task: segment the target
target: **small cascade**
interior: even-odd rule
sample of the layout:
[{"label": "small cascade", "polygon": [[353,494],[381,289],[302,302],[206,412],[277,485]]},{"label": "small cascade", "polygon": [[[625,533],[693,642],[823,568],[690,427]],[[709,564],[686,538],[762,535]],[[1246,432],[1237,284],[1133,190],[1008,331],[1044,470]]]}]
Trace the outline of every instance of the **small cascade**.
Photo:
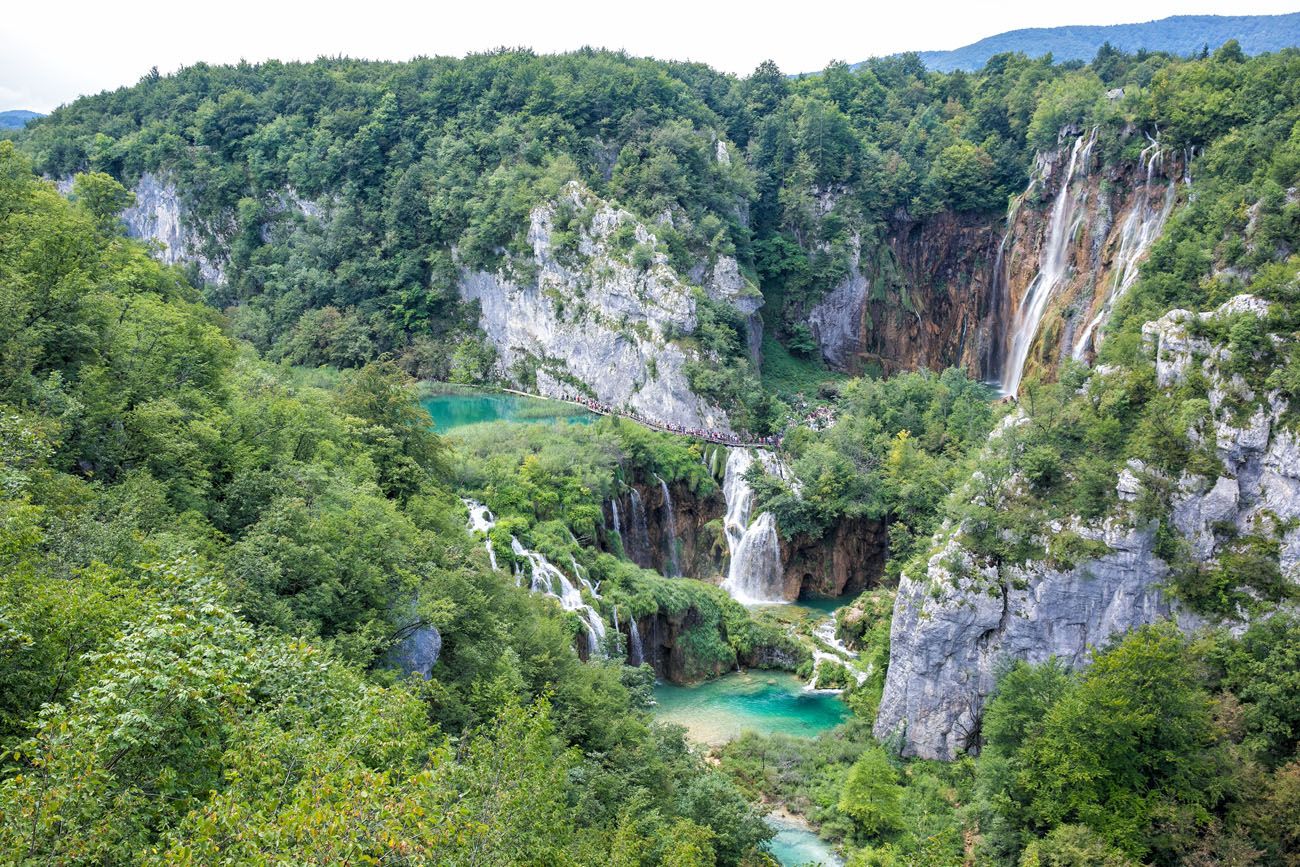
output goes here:
[{"label": "small cascade", "polygon": [[[530,590],[557,598],[564,610],[578,612],[585,626],[589,656],[601,656],[607,629],[598,611],[585,603],[578,587],[542,554],[526,548],[512,535],[511,544],[515,557],[529,563]],[[495,518],[487,507],[471,499],[462,499],[469,512],[468,529],[470,533],[480,532],[487,534],[496,524]],[[571,557],[571,563],[576,580],[599,600],[598,588],[588,579],[585,570]],[[493,570],[500,569],[489,537],[485,544]],[[516,564],[514,571],[517,586],[523,586],[524,571]]]},{"label": "small cascade", "polygon": [[[737,600],[744,604],[784,603],[784,574],[774,516],[766,511],[751,520],[754,493],[743,477],[755,459],[747,448],[730,449],[724,475],[723,489],[727,510],[724,519],[724,531],[730,554],[727,577],[721,585]],[[773,454],[761,453],[759,458],[766,470],[783,477],[789,472]]]},{"label": "small cascade", "polygon": [[1052,208],[1038,270],[1016,312],[1009,334],[1008,349],[1000,380],[1001,389],[1004,394],[1014,396],[1018,391],[1030,349],[1035,340],[1045,312],[1050,302],[1067,277],[1069,244],[1079,225],[1083,192],[1071,190],[1076,175],[1086,175],[1098,132],[1095,127],[1089,135],[1076,138]]},{"label": "small cascade", "polygon": [[529,564],[531,576],[530,588],[532,592],[541,593],[557,599],[564,610],[577,612],[583,621],[587,632],[588,654],[593,657],[601,655],[606,633],[605,625],[598,611],[585,603],[578,587],[559,569],[549,562],[542,553],[525,548],[517,538],[512,537],[512,549],[517,558],[521,558]]},{"label": "small cascade", "polygon": [[[463,499],[469,513],[469,521],[468,528],[471,533],[481,532],[487,535],[495,525],[495,518],[486,506],[470,499]],[[495,553],[489,537],[485,541],[485,547],[488,554],[491,566],[494,571],[499,569]]]},{"label": "small cascade", "polygon": [[635,666],[639,666],[645,662],[644,649],[637,621],[635,617],[629,617],[629,642],[627,660],[629,665]]},{"label": "small cascade", "polygon": [[621,517],[617,497],[613,497],[610,501],[613,527],[613,532],[622,539]]},{"label": "small cascade", "polygon": [[641,496],[635,487],[629,487],[632,523],[629,529],[629,535],[627,549],[628,556],[635,561],[643,563],[650,553],[650,546],[646,514]]},{"label": "small cascade", "polygon": [[1146,172],[1146,181],[1139,193],[1139,200],[1131,209],[1120,230],[1120,245],[1113,262],[1111,285],[1098,312],[1081,332],[1072,349],[1072,358],[1077,361],[1083,361],[1091,350],[1094,354],[1099,349],[1104,333],[1097,330],[1109,317],[1115,305],[1137,280],[1141,264],[1151,245],[1159,236],[1176,200],[1176,181],[1164,179],[1162,175],[1164,152],[1157,138],[1148,137],[1150,144],[1141,152],[1140,163]]},{"label": "small cascade", "polygon": [[980,371],[985,382],[1000,389],[1000,377],[1005,364],[1006,334],[1006,324],[1009,320],[1008,313],[1012,303],[1005,256],[1011,234],[1009,229],[1004,232],[995,260],[990,289],[991,306],[986,317],[1002,332],[992,334],[983,349],[980,361]]},{"label": "small cascade", "polygon": [[[860,687],[870,676],[870,672],[857,669],[852,663],[858,658],[858,654],[847,647],[836,635],[836,620],[831,616],[822,621],[813,631],[814,645],[811,650],[813,661],[813,668],[810,680],[805,689],[809,691],[836,693],[842,691],[838,689],[819,690],[817,686],[820,666],[825,661],[830,661],[844,666]],[[825,645],[829,650],[822,649],[821,645]]]},{"label": "small cascade", "polygon": [[679,560],[677,537],[677,528],[671,495],[666,481],[656,473],[654,474],[660,485],[662,494],[665,512],[664,536],[668,553],[668,557],[665,569],[665,577],[680,577],[682,572]]}]

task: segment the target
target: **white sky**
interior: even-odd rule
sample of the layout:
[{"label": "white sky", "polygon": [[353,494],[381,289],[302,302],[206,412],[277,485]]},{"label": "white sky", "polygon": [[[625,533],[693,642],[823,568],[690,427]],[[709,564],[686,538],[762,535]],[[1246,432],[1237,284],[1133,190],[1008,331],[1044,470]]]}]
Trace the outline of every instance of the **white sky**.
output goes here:
[{"label": "white sky", "polygon": [[613,0],[427,0],[423,3],[394,0],[292,0],[166,0],[47,0],[12,0],[0,21],[0,109],[19,108],[47,111],[80,95],[134,83],[154,64],[165,73],[199,61],[219,63],[270,59],[303,60],[337,54],[376,59],[405,59],[420,55],[462,55],[503,46],[528,46],[540,52],[561,52],[592,44],[660,58],[700,61],[742,75],[769,57],[788,73],[817,70],[834,58],[851,62],[900,51],[953,49],[1008,29],[1069,24],[1106,24],[1150,20],[1177,14],[1274,14],[1300,10],[1300,0],[1094,0],[1085,4],[1021,0],[950,2],[791,0],[732,3],[703,0],[639,0],[635,4]]}]

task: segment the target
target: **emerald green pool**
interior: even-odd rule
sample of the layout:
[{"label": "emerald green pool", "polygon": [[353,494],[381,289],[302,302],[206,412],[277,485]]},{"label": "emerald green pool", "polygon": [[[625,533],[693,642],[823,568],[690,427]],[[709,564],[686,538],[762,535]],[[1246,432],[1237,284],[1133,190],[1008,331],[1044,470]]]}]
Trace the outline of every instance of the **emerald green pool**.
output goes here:
[{"label": "emerald green pool", "polygon": [[654,694],[657,704],[653,710],[657,719],[685,726],[689,739],[706,744],[721,744],[738,737],[743,731],[753,731],[763,734],[779,733],[810,738],[843,722],[850,715],[847,706],[835,695],[805,691],[803,682],[787,672],[735,673],[695,686],[657,685]]},{"label": "emerald green pool", "polygon": [[501,421],[509,422],[554,423],[561,421],[588,425],[598,417],[566,403],[495,392],[465,392],[432,395],[419,401],[432,418],[435,431],[444,433],[455,428],[479,423]]},{"label": "emerald green pool", "polygon": [[783,867],[802,867],[809,864],[822,865],[826,867],[840,867],[843,863],[826,842],[800,823],[778,815],[765,816],[765,822],[776,832],[776,836],[769,842],[768,849]]}]

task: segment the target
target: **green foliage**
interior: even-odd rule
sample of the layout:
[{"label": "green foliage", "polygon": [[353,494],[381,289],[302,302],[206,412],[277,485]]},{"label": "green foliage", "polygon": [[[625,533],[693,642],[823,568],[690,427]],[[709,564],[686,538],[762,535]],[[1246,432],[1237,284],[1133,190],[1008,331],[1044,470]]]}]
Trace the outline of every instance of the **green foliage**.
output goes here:
[{"label": "green foliage", "polygon": [[859,831],[867,838],[878,838],[900,828],[902,821],[902,813],[900,805],[902,790],[896,779],[896,773],[883,749],[875,747],[867,749],[851,768],[840,798],[839,809],[853,820]]}]

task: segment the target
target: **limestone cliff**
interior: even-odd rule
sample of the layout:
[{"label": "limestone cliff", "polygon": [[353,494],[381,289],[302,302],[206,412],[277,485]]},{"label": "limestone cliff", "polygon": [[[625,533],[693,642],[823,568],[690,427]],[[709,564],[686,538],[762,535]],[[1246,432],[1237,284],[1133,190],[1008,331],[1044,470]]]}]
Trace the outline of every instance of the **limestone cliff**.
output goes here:
[{"label": "limestone cliff", "polygon": [[[897,214],[876,240],[858,233],[851,238],[848,273],[803,315],[828,365],[852,373],[871,369],[886,374],[923,367],[961,366],[974,376],[1000,382],[1010,359],[1020,350],[1019,370],[1054,370],[1063,358],[1090,359],[1104,335],[1105,322],[1113,305],[1136,279],[1139,267],[1176,204],[1188,161],[1135,129],[1127,129],[1116,142],[1099,141],[1097,132],[1065,129],[1057,147],[1038,154],[1028,189],[1013,201],[1007,215],[941,213],[920,220]],[[1130,154],[1143,145],[1137,158],[1121,156],[1104,163],[1103,152]]]},{"label": "limestone cliff", "polygon": [[[687,372],[688,363],[712,361],[689,341],[696,329],[697,289],[673,270],[653,233],[627,212],[601,200],[576,182],[567,187],[560,201],[543,204],[532,210],[528,235],[532,258],[495,272],[464,271],[460,285],[462,299],[480,304],[480,326],[498,353],[496,372],[501,378],[550,397],[581,390],[604,404],[684,426],[729,430],[727,414],[691,392]],[[575,247],[561,249],[556,242],[556,218],[562,208],[590,215],[578,231]],[[639,258],[620,246],[620,238],[635,243]],[[733,281],[718,293],[738,292]]]},{"label": "limestone cliff", "polygon": [[1155,551],[1156,522],[1140,519],[1134,506],[1145,485],[1157,480],[1170,489],[1170,521],[1201,563],[1210,564],[1241,534],[1257,534],[1277,541],[1278,565],[1285,580],[1300,584],[1300,441],[1285,420],[1288,407],[1276,394],[1256,394],[1228,369],[1229,350],[1193,335],[1189,325],[1237,314],[1263,315],[1264,303],[1242,295],[1206,315],[1177,310],[1146,326],[1145,333],[1161,387],[1172,388],[1194,367],[1209,385],[1210,423],[1188,432],[1191,438],[1213,436],[1221,470],[1214,479],[1186,474],[1177,480],[1160,479],[1138,461],[1131,461],[1116,479],[1119,507],[1103,521],[1086,523],[1077,519],[1045,528],[1048,535],[1068,531],[1104,547],[1105,553],[1069,565],[1037,562],[1001,567],[981,561],[960,545],[954,527],[944,531],[924,573],[902,577],[892,620],[889,670],[874,730],[879,738],[896,740],[904,754],[947,759],[979,745],[979,724],[983,705],[1003,667],[1015,659],[1039,663],[1053,656],[1074,667],[1087,664],[1091,651],[1118,635],[1158,619],[1173,617],[1186,629],[1203,623],[1168,595],[1164,586],[1171,568]]}]

